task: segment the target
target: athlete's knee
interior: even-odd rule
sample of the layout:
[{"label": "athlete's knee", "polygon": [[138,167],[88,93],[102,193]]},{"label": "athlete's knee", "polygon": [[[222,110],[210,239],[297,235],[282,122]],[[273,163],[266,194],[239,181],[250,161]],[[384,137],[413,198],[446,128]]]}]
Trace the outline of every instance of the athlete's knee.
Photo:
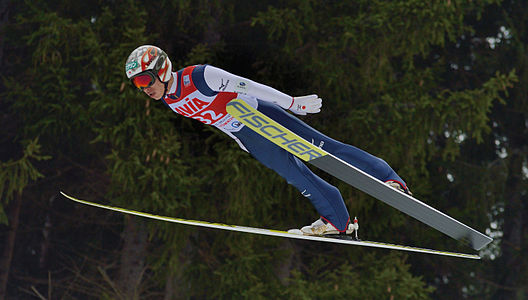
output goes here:
[{"label": "athlete's knee", "polygon": [[332,198],[341,198],[341,194],[338,188],[325,181],[324,182],[326,185],[327,191],[329,194],[328,196]]},{"label": "athlete's knee", "polygon": [[371,175],[381,180],[383,180],[393,172],[392,169],[388,163],[384,160],[376,157],[376,158],[372,160],[369,167]]}]

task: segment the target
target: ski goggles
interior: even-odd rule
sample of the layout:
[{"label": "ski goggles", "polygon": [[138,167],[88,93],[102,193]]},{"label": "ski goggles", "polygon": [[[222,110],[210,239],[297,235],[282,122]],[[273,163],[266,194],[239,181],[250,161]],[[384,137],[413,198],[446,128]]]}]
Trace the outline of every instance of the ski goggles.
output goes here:
[{"label": "ski goggles", "polygon": [[156,80],[156,76],[149,70],[147,70],[135,76],[130,79],[133,85],[139,89],[142,90],[145,88],[151,87],[155,82]]}]

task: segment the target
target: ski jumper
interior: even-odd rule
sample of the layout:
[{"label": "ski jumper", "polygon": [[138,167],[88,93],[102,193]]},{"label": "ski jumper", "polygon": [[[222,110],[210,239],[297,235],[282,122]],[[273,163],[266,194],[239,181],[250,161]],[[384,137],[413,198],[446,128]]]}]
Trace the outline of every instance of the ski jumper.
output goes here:
[{"label": "ski jumper", "polygon": [[286,111],[293,103],[292,97],[270,87],[230,73],[209,65],[197,65],[188,67],[172,73],[174,80],[162,101],[175,112],[216,127],[234,139],[242,148],[267,167],[273,170],[298,189],[301,194],[309,199],[323,219],[327,221],[342,232],[347,229],[350,218],[344,202],[339,190],[322,179],[310,170],[302,161],[245,126],[226,112],[226,104],[231,100],[237,98],[244,100],[250,105],[298,135],[354,166],[382,181],[395,180],[405,188],[405,183],[385,161],[353,146],[335,140],[321,133]]}]

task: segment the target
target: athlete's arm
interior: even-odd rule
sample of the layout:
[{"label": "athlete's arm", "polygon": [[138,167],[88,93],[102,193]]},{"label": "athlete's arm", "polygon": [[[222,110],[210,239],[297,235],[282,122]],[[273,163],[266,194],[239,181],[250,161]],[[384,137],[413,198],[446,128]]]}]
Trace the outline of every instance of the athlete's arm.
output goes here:
[{"label": "athlete's arm", "polygon": [[228,72],[213,66],[207,65],[204,70],[204,78],[208,86],[213,90],[219,92],[233,92],[250,95],[262,100],[274,103],[286,109],[287,109],[292,105],[293,97],[268,86],[258,83],[246,78],[232,74]]}]

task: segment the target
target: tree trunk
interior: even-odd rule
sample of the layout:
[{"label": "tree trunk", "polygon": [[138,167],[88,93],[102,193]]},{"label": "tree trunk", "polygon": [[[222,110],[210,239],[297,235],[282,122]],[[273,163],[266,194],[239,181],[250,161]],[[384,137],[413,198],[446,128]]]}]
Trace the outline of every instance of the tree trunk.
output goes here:
[{"label": "tree trunk", "polygon": [[0,265],[0,299],[7,299],[7,283],[12,259],[13,255],[17,231],[19,220],[20,211],[22,199],[21,195],[17,193],[15,201],[11,203],[11,208],[8,214],[9,226],[8,232],[4,248],[3,254],[1,258]]},{"label": "tree trunk", "polygon": [[185,242],[185,246],[183,247],[178,255],[178,261],[179,265],[175,270],[171,270],[170,274],[167,275],[166,282],[164,297],[164,300],[188,299],[191,289],[191,287],[185,277],[184,273],[188,266],[191,262],[192,255],[195,249],[190,239],[188,237]]},{"label": "tree trunk", "polygon": [[526,297],[522,282],[524,281],[523,262],[525,259],[522,252],[523,246],[523,238],[526,234],[524,223],[525,207],[523,202],[524,198],[522,195],[523,191],[522,176],[522,169],[523,155],[513,152],[510,157],[508,167],[509,168],[508,179],[506,183],[506,190],[503,233],[504,232],[501,244],[502,253],[499,265],[502,272],[500,275],[498,284],[501,288],[497,292],[494,299],[525,299]]},{"label": "tree trunk", "polygon": [[281,243],[280,250],[283,252],[287,253],[285,258],[275,265],[275,272],[280,282],[284,285],[288,285],[292,270],[298,270],[300,267],[300,259],[297,248],[294,243],[286,239]]},{"label": "tree trunk", "polygon": [[1,0],[0,3],[0,67],[4,66],[3,65],[3,58],[4,48],[5,34],[3,33],[5,29],[4,27],[8,22],[9,12],[11,4],[11,0]]},{"label": "tree trunk", "polygon": [[143,222],[135,217],[126,216],[126,225],[123,233],[124,243],[121,255],[121,262],[118,276],[118,285],[122,298],[127,300],[134,299],[139,299],[139,288],[142,278],[145,266],[145,259],[148,242],[147,237],[147,231]]}]

